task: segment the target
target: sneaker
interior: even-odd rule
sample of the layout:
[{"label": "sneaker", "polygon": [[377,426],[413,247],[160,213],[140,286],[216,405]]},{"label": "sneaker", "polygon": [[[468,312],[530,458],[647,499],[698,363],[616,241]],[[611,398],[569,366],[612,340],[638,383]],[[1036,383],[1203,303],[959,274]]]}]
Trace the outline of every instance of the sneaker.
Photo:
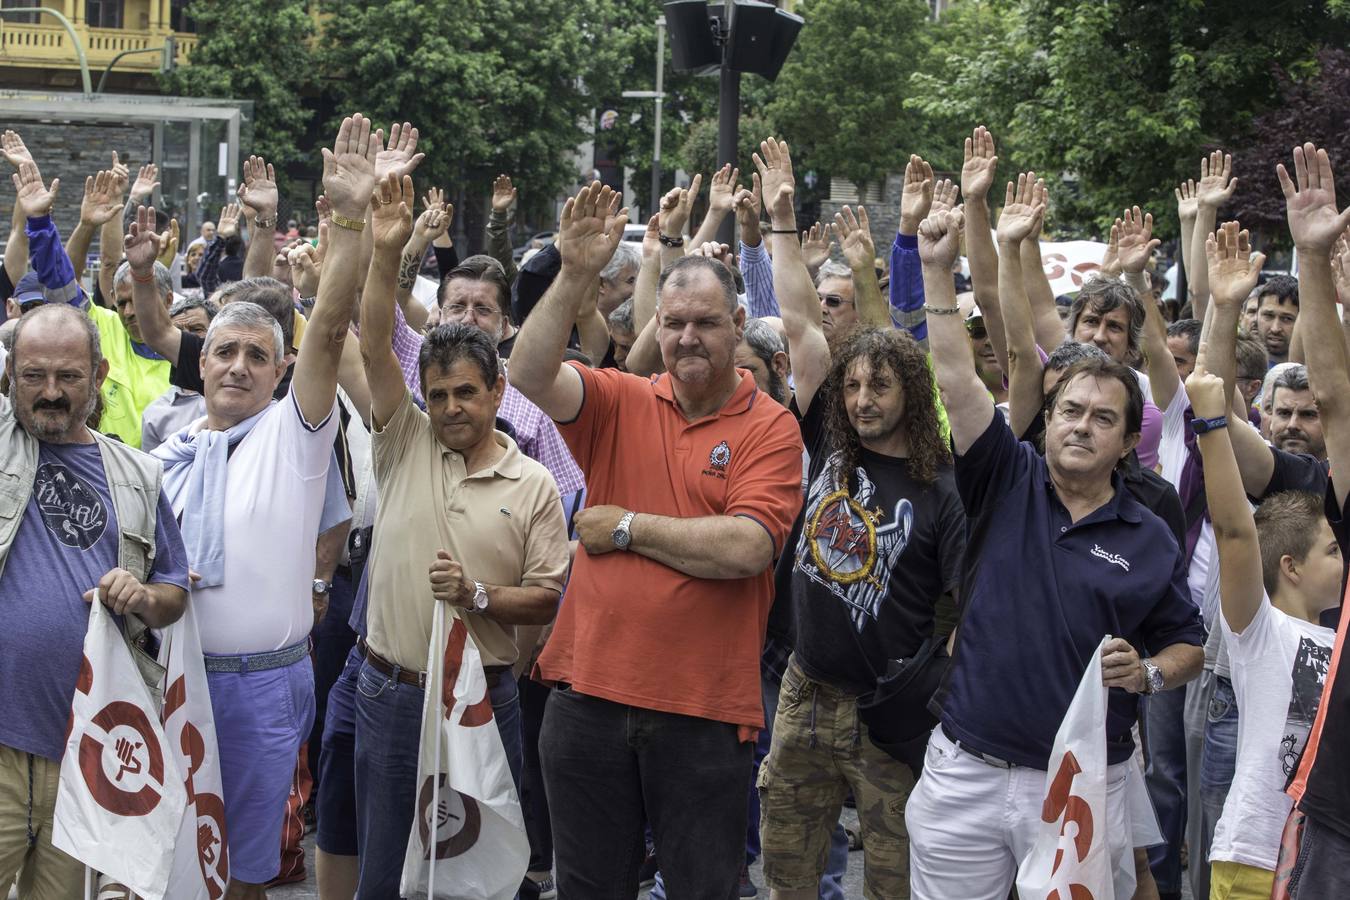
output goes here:
[{"label": "sneaker", "polygon": [[556,900],[558,894],[555,882],[551,874],[546,874],[541,877],[535,877],[527,874],[526,878],[533,890],[530,892],[539,900]]},{"label": "sneaker", "polygon": [[640,867],[639,874],[639,887],[644,888],[652,886],[655,882],[655,877],[659,869],[659,864],[654,849],[649,847],[646,855]]},{"label": "sneaker", "polygon": [[748,866],[743,865],[740,875],[738,897],[743,898],[753,898],[758,896],[758,889],[751,879]]}]

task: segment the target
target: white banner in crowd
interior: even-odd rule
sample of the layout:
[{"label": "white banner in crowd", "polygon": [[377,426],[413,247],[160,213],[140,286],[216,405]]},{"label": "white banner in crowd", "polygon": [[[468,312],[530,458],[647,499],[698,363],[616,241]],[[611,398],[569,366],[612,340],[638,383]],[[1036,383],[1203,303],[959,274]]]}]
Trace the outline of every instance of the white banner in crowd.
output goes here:
[{"label": "white banner in crowd", "polygon": [[508,900],[516,895],[529,863],[529,843],[506,755],[494,718],[480,655],[463,622],[453,615],[448,630],[445,603],[436,602],[427,667],[428,674],[421,732],[415,814],[402,873],[400,893],[406,897],[457,900]]},{"label": "white banner in crowd", "polygon": [[1019,865],[1016,884],[1020,900],[1115,900],[1112,857],[1108,839],[1106,805],[1108,760],[1105,737],[1108,689],[1102,683],[1101,651],[1108,638],[1104,638],[1092,655],[1086,671],[1057,734],[1048,764],[1041,828],[1032,849]]},{"label": "white banner in crowd", "polygon": [[61,766],[52,837],[53,846],[149,900],[165,898],[174,859],[174,838],[183,819],[186,798],[177,760],[159,724],[159,714],[116,623],[98,598],[92,603],[81,669],[72,705],[72,722]]},{"label": "white banner in crowd", "polygon": [[1077,240],[1057,242],[1041,242],[1040,247],[1044,270],[1056,295],[1073,294],[1080,290],[1083,284],[1099,271],[1107,248],[1106,244],[1094,241]]}]

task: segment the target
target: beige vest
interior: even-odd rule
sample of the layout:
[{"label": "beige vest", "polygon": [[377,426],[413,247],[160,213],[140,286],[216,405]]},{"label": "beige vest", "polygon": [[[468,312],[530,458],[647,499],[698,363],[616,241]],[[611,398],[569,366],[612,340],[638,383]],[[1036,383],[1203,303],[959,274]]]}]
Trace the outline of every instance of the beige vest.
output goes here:
[{"label": "beige vest", "polygon": [[[119,544],[118,565],[144,583],[153,565],[158,501],[163,470],[159,460],[95,432],[91,433],[100,447],[105,476],[117,520]],[[40,443],[20,426],[7,399],[0,398],[0,570],[2,574],[33,491]],[[147,625],[135,615],[125,617],[127,642],[147,684],[156,694],[164,670],[144,649]]]}]

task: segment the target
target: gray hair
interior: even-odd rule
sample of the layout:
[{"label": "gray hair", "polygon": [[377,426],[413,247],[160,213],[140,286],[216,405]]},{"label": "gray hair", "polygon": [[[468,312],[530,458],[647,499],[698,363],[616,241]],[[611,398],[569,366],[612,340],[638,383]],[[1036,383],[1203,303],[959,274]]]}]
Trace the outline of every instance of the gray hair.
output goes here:
[{"label": "gray hair", "polygon": [[817,273],[815,281],[816,286],[819,287],[825,280],[835,278],[852,279],[852,270],[846,265],[833,260],[827,260],[820,268]]},{"label": "gray hair", "polygon": [[272,335],[274,344],[274,363],[279,364],[283,361],[285,354],[282,328],[272,313],[262,306],[253,302],[240,300],[225,305],[213,319],[208,327],[203,349],[203,353],[208,352],[219,328],[233,326],[268,332]]},{"label": "gray hair", "polygon": [[283,347],[290,348],[294,341],[295,315],[292,288],[269,276],[255,276],[228,284],[222,288],[217,296],[221,308],[236,302],[249,302],[260,306],[269,312],[280,326],[283,337]]},{"label": "gray hair", "polygon": [[1078,362],[1089,359],[1109,359],[1108,355],[1094,344],[1082,343],[1067,338],[1049,355],[1044,367],[1057,372],[1062,372]]},{"label": "gray hair", "polygon": [[[1273,404],[1274,389],[1287,371],[1296,368],[1304,368],[1298,363],[1284,362],[1273,366],[1267,373],[1263,382],[1260,403],[1262,411],[1267,414],[1271,411]],[[1291,384],[1279,384],[1278,386],[1292,388]],[[1306,383],[1306,369],[1303,377]]]},{"label": "gray hair", "polygon": [[1273,406],[1275,392],[1281,388],[1296,391],[1306,391],[1311,389],[1306,366],[1299,364],[1291,364],[1283,370],[1272,380],[1269,403]]},{"label": "gray hair", "polygon": [[203,298],[189,297],[178,301],[170,308],[169,313],[171,318],[181,315],[195,309],[202,309],[210,320],[214,318],[219,311],[216,305]]},{"label": "gray hair", "polygon": [[[173,288],[172,278],[168,268],[161,263],[157,261],[153,265],[153,276],[156,288],[161,296],[172,294]],[[123,261],[116,270],[113,281],[114,291],[131,281],[132,275],[129,261]]]},{"label": "gray hair", "polygon": [[734,314],[739,307],[735,282],[728,268],[721,262],[711,258],[699,255],[688,255],[680,258],[661,273],[658,285],[658,297],[663,294],[668,282],[675,288],[686,288],[699,271],[710,272],[717,280],[722,289],[729,313]]},{"label": "gray hair", "polygon": [[606,266],[600,272],[599,277],[607,283],[615,281],[623,271],[629,268],[638,269],[641,265],[641,255],[637,245],[631,242],[620,241]]},{"label": "gray hair", "polygon": [[39,306],[22,315],[14,327],[9,345],[11,353],[9,365],[13,365],[22,330],[39,318],[60,315],[78,323],[78,327],[84,330],[89,343],[91,370],[91,374],[96,373],[103,359],[98,328],[90,316],[83,311],[64,303],[52,303]]},{"label": "gray hair", "polygon": [[743,332],[743,339],[749,348],[766,366],[771,368],[773,357],[780,352],[787,352],[781,336],[773,326],[759,318],[752,318],[746,322]]},{"label": "gray hair", "polygon": [[634,299],[630,297],[612,311],[607,318],[607,323],[610,329],[631,332],[635,332],[634,307]]}]

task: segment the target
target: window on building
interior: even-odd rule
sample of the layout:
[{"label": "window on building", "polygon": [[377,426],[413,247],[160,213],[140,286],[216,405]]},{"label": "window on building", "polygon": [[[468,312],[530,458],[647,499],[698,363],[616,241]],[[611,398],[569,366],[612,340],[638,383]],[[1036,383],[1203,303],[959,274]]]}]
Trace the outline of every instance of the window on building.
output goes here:
[{"label": "window on building", "polygon": [[[39,8],[41,4],[40,0],[0,0],[0,9],[10,10]],[[40,17],[39,13],[28,13],[24,14],[7,14],[0,18],[0,22],[9,23],[38,24]]]},{"label": "window on building", "polygon": [[86,16],[87,24],[91,27],[117,29],[123,27],[123,12],[124,0],[86,0]]},{"label": "window on building", "polygon": [[195,22],[188,13],[187,9],[192,0],[171,0],[170,26],[172,31],[182,33],[196,33],[196,27]]}]

